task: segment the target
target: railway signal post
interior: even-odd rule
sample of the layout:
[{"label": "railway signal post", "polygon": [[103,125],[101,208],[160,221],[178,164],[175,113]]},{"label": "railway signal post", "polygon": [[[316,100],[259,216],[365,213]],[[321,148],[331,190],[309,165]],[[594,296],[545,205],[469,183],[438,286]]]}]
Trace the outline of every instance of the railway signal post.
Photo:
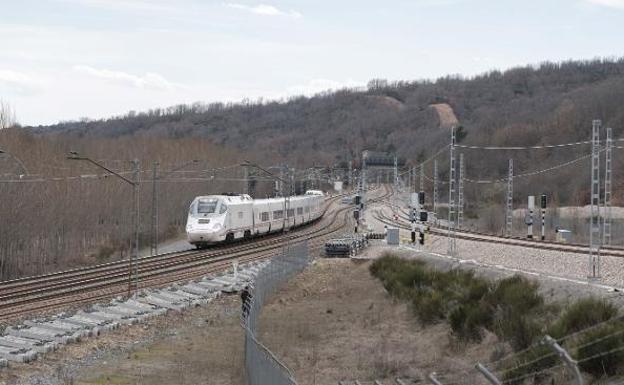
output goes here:
[{"label": "railway signal post", "polygon": [[546,210],[547,198],[546,194],[541,194],[541,240],[544,241],[545,239],[545,218]]},{"label": "railway signal post", "polygon": [[[419,244],[424,247],[424,236],[425,238],[424,229],[424,224],[427,220],[428,214],[425,208],[425,192],[421,190],[418,194],[418,203],[419,237]],[[414,236],[415,239],[415,233]]]},{"label": "railway signal post", "polygon": [[528,196],[528,213],[526,217],[525,218],[525,222],[527,226],[527,236],[528,240],[533,238],[533,214],[534,210],[535,202],[534,196]]},{"label": "railway signal post", "polygon": [[416,244],[416,211],[417,213],[416,207],[412,207],[411,214],[410,212],[411,226],[411,240],[412,244]]}]

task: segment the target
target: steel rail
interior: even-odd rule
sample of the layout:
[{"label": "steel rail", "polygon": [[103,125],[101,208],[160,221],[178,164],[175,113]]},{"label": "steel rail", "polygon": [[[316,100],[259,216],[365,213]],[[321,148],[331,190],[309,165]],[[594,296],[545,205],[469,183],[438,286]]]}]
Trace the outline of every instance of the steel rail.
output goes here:
[{"label": "steel rail", "polygon": [[[329,199],[323,212],[323,216],[308,226],[302,227],[285,235],[274,236],[248,243],[218,247],[207,252],[191,251],[163,254],[152,257],[144,257],[139,260],[139,274],[141,281],[141,289],[160,286],[199,277],[228,268],[232,260],[249,261],[270,257],[289,240],[306,239],[314,239],[314,249],[320,247],[324,238],[344,228],[348,222],[347,211],[352,207],[339,208],[333,211],[331,217],[326,217],[329,208],[340,196]],[[38,312],[84,304],[124,294],[127,290],[127,269],[123,260],[111,263],[50,274],[38,277],[30,277],[6,282],[0,285],[0,308],[2,312],[0,319],[10,319]],[[373,200],[385,199],[389,194],[387,189],[382,196]],[[338,218],[342,213],[343,219],[337,226]],[[310,225],[315,227],[304,232]]]}]

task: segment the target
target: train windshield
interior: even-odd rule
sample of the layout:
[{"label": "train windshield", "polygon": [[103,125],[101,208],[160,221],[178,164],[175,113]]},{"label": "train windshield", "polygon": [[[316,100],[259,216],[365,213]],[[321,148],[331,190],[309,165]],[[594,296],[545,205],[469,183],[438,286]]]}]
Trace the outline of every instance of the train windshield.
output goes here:
[{"label": "train windshield", "polygon": [[197,213],[200,214],[212,214],[216,212],[218,201],[218,199],[210,198],[206,199],[200,199],[198,200],[197,209]]}]

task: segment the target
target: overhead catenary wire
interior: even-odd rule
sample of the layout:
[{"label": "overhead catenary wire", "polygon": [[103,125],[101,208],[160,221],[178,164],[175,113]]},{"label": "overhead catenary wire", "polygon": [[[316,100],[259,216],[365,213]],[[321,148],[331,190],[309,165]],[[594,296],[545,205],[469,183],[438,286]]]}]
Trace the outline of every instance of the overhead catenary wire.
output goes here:
[{"label": "overhead catenary wire", "polygon": [[513,151],[522,150],[533,150],[544,149],[561,148],[577,146],[582,145],[591,144],[591,141],[583,141],[579,142],[568,143],[547,145],[523,146],[488,146],[468,145],[456,144],[455,147],[460,148],[466,149],[487,150],[509,150]]},{"label": "overhead catenary wire", "polygon": [[[543,169],[528,172],[514,175],[514,179],[519,178],[528,177],[548,172],[571,165],[580,161],[586,159],[592,155],[590,154],[586,154],[572,160]],[[479,184],[486,184],[505,183],[507,182],[507,178],[494,179],[490,180],[482,180],[476,179],[464,178],[464,181],[468,183]],[[434,180],[431,177],[425,174],[425,179],[432,181]],[[443,184],[449,183],[438,179],[438,183]]]},{"label": "overhead catenary wire", "polygon": [[[589,158],[592,154],[586,154],[579,157],[569,161],[550,167],[543,169],[528,172],[514,175],[514,179],[533,176],[536,175],[556,170],[570,165],[578,162],[585,159]],[[466,182],[478,184],[486,184],[503,183],[507,182],[507,178],[499,178],[501,179],[487,180],[482,180],[464,179]]]}]

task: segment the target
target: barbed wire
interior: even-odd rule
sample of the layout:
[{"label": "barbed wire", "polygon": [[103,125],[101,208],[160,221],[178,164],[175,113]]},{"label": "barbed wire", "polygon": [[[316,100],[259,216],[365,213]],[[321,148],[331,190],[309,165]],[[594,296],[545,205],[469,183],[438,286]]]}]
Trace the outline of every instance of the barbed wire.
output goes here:
[{"label": "barbed wire", "polygon": [[578,364],[592,360],[598,358],[612,354],[620,351],[624,351],[624,346],[620,346],[622,347],[612,349],[608,351],[593,355],[594,356],[587,357],[577,361],[577,365]]},{"label": "barbed wire", "polygon": [[526,374],[519,376],[515,377],[502,381],[502,384],[508,384],[513,383],[517,381],[523,380],[530,377],[533,377],[540,374],[559,368],[563,367],[565,365],[562,363],[559,364],[551,367],[546,368]]}]

